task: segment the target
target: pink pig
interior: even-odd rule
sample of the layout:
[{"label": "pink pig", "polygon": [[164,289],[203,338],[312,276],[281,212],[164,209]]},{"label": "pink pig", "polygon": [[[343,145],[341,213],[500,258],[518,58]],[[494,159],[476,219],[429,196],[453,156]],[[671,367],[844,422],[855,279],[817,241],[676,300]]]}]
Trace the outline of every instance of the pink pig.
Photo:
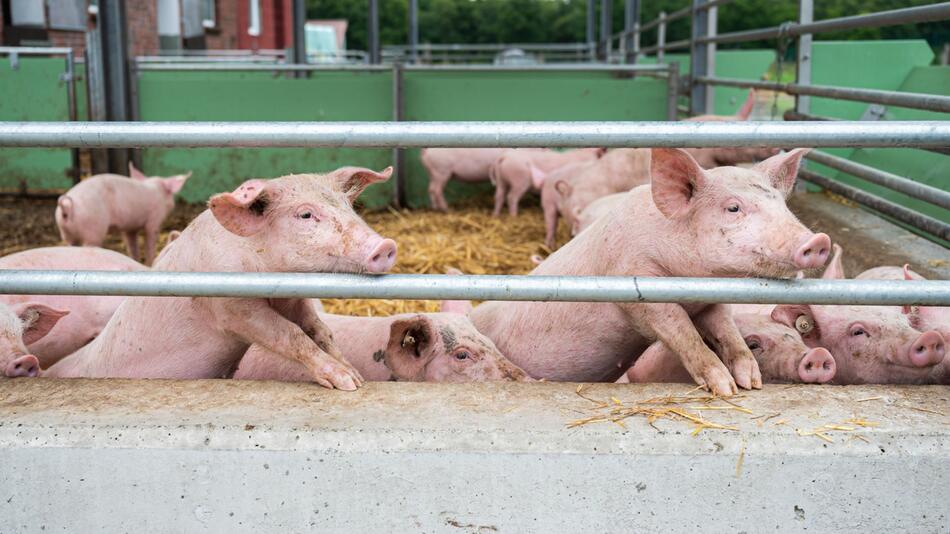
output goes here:
[{"label": "pink pig", "polygon": [[144,231],[145,264],[151,264],[155,255],[158,236],[163,222],[174,207],[174,196],[181,190],[191,173],[165,178],[147,177],[129,163],[130,178],[112,174],[97,175],[84,180],[59,197],[55,218],[63,241],[70,245],[101,246],[110,231],[121,231],[129,254],[134,259],[139,260],[138,233]]},{"label": "pink pig", "polygon": [[[766,276],[781,277],[793,275],[797,269],[818,267],[826,262],[831,244],[827,235],[809,232],[787,208],[785,198],[793,186],[805,148],[772,157],[751,169],[728,167],[704,170],[684,151],[676,149],[654,149],[652,157],[652,184],[633,189],[614,214],[599,218],[593,225],[550,256],[530,274],[534,275],[716,277]],[[761,377],[756,363],[725,305],[641,303],[489,302],[478,306],[470,313],[474,324],[512,361],[533,377],[569,381],[615,381],[653,341],[660,340],[677,354],[690,375],[699,384],[720,395],[735,394],[738,385],[745,388],[761,387]],[[705,345],[702,335],[717,340],[718,355]]]},{"label": "pink pig", "polygon": [[[491,179],[496,188],[493,216],[499,216],[507,200],[510,216],[517,216],[519,200],[529,191],[540,191],[544,181],[537,178],[542,174],[547,174],[571,164],[594,160],[606,153],[604,148],[583,148],[561,152],[545,149],[507,149],[495,161],[490,168]],[[538,171],[533,171],[532,166]]]},{"label": "pink pig", "polygon": [[429,184],[428,189],[431,208],[436,210],[447,211],[448,205],[444,196],[444,189],[451,178],[466,182],[490,181],[489,169],[491,165],[506,149],[502,148],[426,148],[421,151],[420,158],[429,175]]},{"label": "pink pig", "polygon": [[[257,344],[285,358],[301,361],[315,381],[326,387],[353,390],[363,383],[358,371],[347,362],[332,342],[331,334],[308,299],[246,298],[132,297],[125,300],[97,339],[47,370],[48,376],[75,377],[205,378],[231,376],[250,345]],[[207,210],[198,216],[164,251],[154,268],[159,271],[258,272],[388,272],[396,258],[396,244],[379,236],[353,211],[352,203],[369,184],[390,178],[392,167],[378,173],[365,168],[345,167],[325,175],[292,175],[270,180],[249,180],[232,192],[212,196]]]},{"label": "pink pig", "polygon": [[684,120],[691,121],[745,121],[749,120],[755,105],[756,97],[755,89],[750,89],[745,100],[739,110],[735,115],[718,115],[710,114],[695,116]]},{"label": "pink pig", "polygon": [[[70,314],[62,318],[49,333],[36,341],[28,344],[29,350],[37,357],[42,368],[46,368],[90,342],[100,333],[125,297],[116,296],[69,295],[0,295],[0,302],[12,305],[30,302],[40,303],[54,309],[69,310]],[[0,269],[138,271],[148,269],[127,256],[110,250],[93,247],[45,247],[23,251],[0,258]]]},{"label": "pink pig", "polygon": [[[913,328],[908,317],[899,307],[878,306],[779,305],[771,311],[772,318],[799,331],[807,346],[827,348],[835,358],[837,371],[834,382],[838,384],[905,384],[950,383],[950,376],[947,366],[941,364],[945,355],[945,341],[939,332],[932,330],[923,333]],[[840,247],[836,246],[834,257],[823,275],[824,279],[844,279]]]},{"label": "pink pig", "polygon": [[55,309],[40,303],[32,302],[25,302],[10,306],[0,303],[0,367],[5,377],[36,377],[40,371],[39,359],[34,355],[28,353],[26,345],[35,344],[51,330],[61,318],[68,315],[68,311]]},{"label": "pink pig", "polygon": [[[814,383],[827,383],[834,377],[836,369],[835,360],[825,348],[808,348],[795,329],[773,321],[770,317],[755,313],[735,314],[733,318],[748,347],[754,355],[765,383],[786,383],[791,382]],[[663,343],[656,342],[645,351],[626,374],[630,382],[691,382],[691,377],[679,360]]]},{"label": "pink pig", "polygon": [[539,170],[532,171],[538,175],[543,175],[542,198],[542,207],[544,212],[546,232],[546,246],[552,250],[556,247],[555,238],[559,215],[563,216],[572,228],[576,226],[579,213],[589,204],[599,198],[612,194],[628,191],[633,188],[650,182],[650,149],[612,149],[599,159],[579,165],[568,166],[548,175]]},{"label": "pink pig", "polygon": [[[922,306],[906,306],[902,309],[913,327],[920,331],[935,330],[940,332],[945,342],[950,342],[950,307]],[[885,266],[870,269],[859,274],[855,279],[906,280],[927,280],[921,275],[911,270],[906,263],[903,267]]]},{"label": "pink pig", "polygon": [[[524,372],[506,359],[489,340],[478,332],[462,313],[433,313],[403,314],[386,317],[356,317],[319,313],[320,317],[333,332],[334,342],[352,365],[369,381],[410,381],[463,382],[497,380],[529,380]],[[310,381],[311,376],[306,367],[298,362],[283,358],[254,345],[250,348],[241,361],[234,379],[246,379],[296,381]]]}]

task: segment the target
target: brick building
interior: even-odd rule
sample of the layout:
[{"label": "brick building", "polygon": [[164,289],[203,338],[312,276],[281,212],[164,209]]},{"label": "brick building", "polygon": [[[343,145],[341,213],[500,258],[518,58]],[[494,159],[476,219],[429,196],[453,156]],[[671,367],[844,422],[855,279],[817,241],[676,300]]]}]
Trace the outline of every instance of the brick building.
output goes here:
[{"label": "brick building", "polygon": [[[152,55],[168,50],[233,49],[285,49],[292,45],[292,0],[125,0],[129,56]],[[90,0],[0,0],[0,43],[6,46],[71,46],[80,55],[83,51],[88,20],[88,4],[103,3]]]}]

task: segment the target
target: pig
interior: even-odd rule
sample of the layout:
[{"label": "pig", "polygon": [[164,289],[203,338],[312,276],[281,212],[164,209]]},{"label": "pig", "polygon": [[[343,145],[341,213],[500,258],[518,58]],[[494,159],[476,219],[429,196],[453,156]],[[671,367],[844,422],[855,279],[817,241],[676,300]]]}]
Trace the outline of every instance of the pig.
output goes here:
[{"label": "pig", "polygon": [[466,182],[490,181],[489,170],[491,164],[507,149],[501,148],[426,148],[421,151],[421,160],[429,175],[429,181],[428,192],[432,209],[443,211],[448,211],[448,205],[444,196],[444,189],[451,178]]},{"label": "pig", "polygon": [[0,367],[7,378],[39,376],[40,368],[39,360],[35,355],[28,353],[26,346],[37,342],[53,329],[58,321],[69,314],[68,310],[55,309],[38,302],[24,302],[10,306],[0,303]]},{"label": "pig", "polygon": [[[307,368],[312,380],[325,387],[352,391],[362,384],[360,373],[347,362],[333,343],[331,333],[308,300],[296,298],[235,298],[131,297],[125,300],[95,341],[50,367],[44,374],[55,377],[210,378],[231,376],[247,349],[254,343],[285,358],[297,360]],[[353,210],[352,203],[368,185],[389,179],[392,167],[379,172],[357,167],[344,167],[324,175],[292,175],[270,180],[248,180],[234,191],[212,196],[208,209],[195,218],[165,250],[154,269],[161,271],[255,272],[321,272],[384,273],[392,267],[396,257],[396,243],[373,232]]]},{"label": "pig", "polygon": [[[914,328],[920,331],[935,330],[940,332],[945,342],[950,342],[950,307],[922,306],[905,306],[901,309],[907,316],[909,321]],[[927,280],[923,276],[911,270],[907,263],[903,267],[889,266],[876,267],[865,271],[858,275],[855,279],[906,280]]]},{"label": "pig", "polygon": [[[333,331],[335,344],[367,381],[408,381],[463,382],[498,380],[529,380],[525,373],[506,359],[489,340],[479,333],[465,315],[446,311],[441,313],[413,313],[384,317],[356,317],[320,313],[320,318]],[[311,376],[306,367],[298,362],[283,358],[255,345],[243,357],[233,378],[244,379],[293,381],[309,381]]]},{"label": "pig", "polygon": [[[570,164],[599,159],[606,151],[602,148],[583,148],[561,152],[550,150],[524,149],[509,149],[504,151],[490,167],[490,175],[496,189],[493,215],[498,217],[507,200],[510,216],[517,216],[519,203],[524,194],[530,191],[540,191],[544,181],[536,179],[540,173],[549,173]],[[532,166],[540,172],[533,171]]]},{"label": "pig", "polygon": [[[834,384],[915,384],[950,383],[950,376],[947,365],[942,365],[945,354],[945,341],[940,333],[934,330],[922,332],[913,328],[908,317],[899,307],[878,306],[812,305],[777,305],[769,312],[773,319],[799,331],[806,345],[827,348],[835,358],[837,368]],[[823,279],[845,279],[841,261],[842,249],[836,245],[833,259],[823,274]]]},{"label": "pig", "polygon": [[[782,277],[794,275],[796,270],[819,267],[827,260],[831,244],[828,235],[811,233],[788,209],[784,199],[792,189],[805,148],[777,155],[749,169],[726,167],[704,171],[687,152],[677,149],[653,149],[651,165],[652,183],[632,189],[614,213],[600,219],[546,259],[529,275],[719,277]],[[720,304],[527,302],[488,302],[475,307],[470,316],[477,329],[491,339],[503,354],[534,378],[565,381],[615,381],[652,342],[660,340],[678,356],[694,381],[718,395],[733,395],[738,387],[761,388],[761,377],[756,361],[737,328],[727,307]],[[715,341],[719,356],[706,346],[700,333]]]},{"label": "pig", "polygon": [[618,206],[626,196],[626,192],[622,192],[602,197],[592,202],[577,214],[575,222],[572,226],[572,236],[575,236],[582,231],[593,224],[595,220],[606,214],[615,212]]},{"label": "pig", "polygon": [[[70,314],[59,320],[49,333],[28,345],[29,351],[37,357],[42,368],[46,368],[90,342],[100,333],[125,297],[117,296],[73,295],[0,295],[0,302],[11,305],[33,302],[44,304],[51,308],[69,310]],[[63,247],[33,248],[0,258],[0,269],[43,270],[141,271],[148,268],[126,256],[110,250],[94,247]]]},{"label": "pig", "polygon": [[134,259],[139,260],[138,233],[144,231],[144,245],[145,263],[151,265],[155,256],[158,237],[163,221],[174,208],[174,197],[181,190],[191,173],[169,177],[147,177],[129,162],[130,178],[114,174],[96,175],[80,182],[58,198],[55,214],[55,220],[64,244],[101,247],[110,231],[118,231],[122,233],[129,255]]},{"label": "pig", "polygon": [[735,115],[722,115],[706,114],[692,117],[684,120],[691,121],[748,121],[754,109],[756,98],[756,94],[755,89],[750,89],[745,100],[739,110]]},{"label": "pig", "polygon": [[[734,320],[748,347],[755,357],[764,383],[826,383],[834,378],[836,367],[835,360],[827,350],[821,347],[811,348],[807,347],[795,329],[774,321],[770,317],[755,313],[733,314]],[[662,342],[656,342],[644,352],[626,374],[629,382],[689,382],[692,378],[673,353]]]},{"label": "pig", "polygon": [[[723,166],[733,166],[743,163],[752,163],[766,159],[779,153],[780,149],[763,147],[710,147],[706,148],[685,148],[703,168],[708,169]],[[684,119],[688,121],[748,121],[755,105],[755,89],[750,89],[747,98],[736,115],[702,115]]]},{"label": "pig", "polygon": [[555,239],[559,215],[564,217],[572,228],[576,227],[578,214],[589,204],[598,198],[612,194],[626,191],[650,182],[650,149],[633,149],[626,148],[609,150],[602,158],[584,164],[568,166],[547,175],[535,167],[534,173],[543,181],[541,196],[546,228],[545,245],[552,250],[556,247]]}]

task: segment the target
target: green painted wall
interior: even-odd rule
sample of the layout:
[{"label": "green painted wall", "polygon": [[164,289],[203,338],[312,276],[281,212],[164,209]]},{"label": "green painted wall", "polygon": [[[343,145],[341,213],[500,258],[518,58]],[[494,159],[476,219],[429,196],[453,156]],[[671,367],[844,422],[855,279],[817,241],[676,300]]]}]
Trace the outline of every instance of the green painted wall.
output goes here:
[{"label": "green painted wall", "polygon": [[[65,62],[63,58],[19,56],[17,70],[12,69],[7,56],[2,56],[0,62],[0,121],[68,121],[67,85],[58,78],[65,72]],[[27,184],[30,191],[66,188],[73,184],[67,173],[72,164],[69,149],[15,148],[0,148],[0,190],[16,190]]]},{"label": "green painted wall", "polygon": [[[390,72],[313,72],[308,79],[261,72],[183,72],[145,71],[139,77],[140,115],[142,121],[384,121],[392,119],[392,80]],[[182,197],[188,202],[202,202],[215,193],[231,190],[246,179],[275,177],[290,173],[325,172],[346,165],[363,166],[379,170],[391,164],[391,149],[302,149],[207,148],[203,149],[146,149],[143,155],[143,170],[150,175],[169,175],[191,170],[195,172],[182,192]],[[391,185],[386,183],[371,186],[361,199],[367,206],[385,205],[391,197]]]},{"label": "green painted wall", "polygon": [[[634,78],[607,72],[416,72],[404,72],[404,116],[407,121],[470,121],[533,120],[556,121],[612,121],[665,120],[667,80],[642,76]],[[428,205],[427,185],[428,177],[419,159],[419,150],[406,150],[407,174],[407,201],[412,208]],[[462,184],[452,181],[445,194],[450,203],[463,197],[475,194],[490,194],[491,184]]]}]

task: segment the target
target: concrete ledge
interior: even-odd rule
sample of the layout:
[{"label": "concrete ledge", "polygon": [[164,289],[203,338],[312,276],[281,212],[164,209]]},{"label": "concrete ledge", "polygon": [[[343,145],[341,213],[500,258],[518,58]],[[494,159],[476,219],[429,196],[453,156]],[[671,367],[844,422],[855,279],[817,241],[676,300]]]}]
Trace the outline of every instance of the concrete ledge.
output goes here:
[{"label": "concrete ledge", "polygon": [[[574,384],[476,384],[460,385],[373,383],[355,393],[330,392],[311,385],[225,381],[0,380],[0,532],[194,532],[279,531],[382,532],[690,532],[715,530],[748,532],[943,531],[950,520],[950,387],[849,387],[771,386],[737,400],[744,412],[716,400],[709,409],[670,404],[737,431],[706,429],[693,437],[694,423],[636,416],[619,425],[599,422],[568,429],[569,422],[604,413],[615,406],[689,391],[685,385],[591,385],[582,394],[611,405],[604,409],[576,394]],[[823,427],[828,441],[809,433]]]}]

